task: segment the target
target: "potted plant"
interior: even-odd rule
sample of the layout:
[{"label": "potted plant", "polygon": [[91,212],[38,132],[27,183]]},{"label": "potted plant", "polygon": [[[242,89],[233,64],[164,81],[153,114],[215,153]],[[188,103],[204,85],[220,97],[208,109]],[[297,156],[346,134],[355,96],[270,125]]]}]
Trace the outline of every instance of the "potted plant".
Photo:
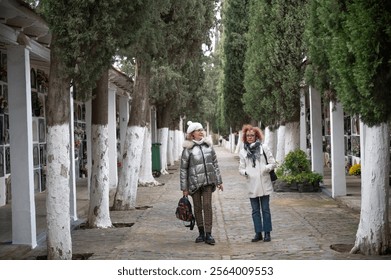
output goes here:
[{"label": "potted plant", "polygon": [[277,169],[277,175],[281,181],[283,181],[289,185],[291,190],[296,190],[300,192],[310,192],[319,191],[319,184],[323,179],[322,175],[311,171],[310,167],[310,163],[304,151],[298,149],[287,154],[282,165]]}]

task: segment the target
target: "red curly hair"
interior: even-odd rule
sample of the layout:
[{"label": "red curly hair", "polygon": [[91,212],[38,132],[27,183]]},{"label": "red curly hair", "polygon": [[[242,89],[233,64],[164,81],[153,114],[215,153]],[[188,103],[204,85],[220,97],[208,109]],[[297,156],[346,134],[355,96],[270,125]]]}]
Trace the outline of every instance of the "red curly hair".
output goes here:
[{"label": "red curly hair", "polygon": [[260,128],[256,127],[251,126],[253,125],[247,124],[242,127],[242,139],[243,143],[247,143],[246,134],[249,131],[253,131],[255,135],[255,140],[258,140],[258,138],[261,142],[263,139],[263,134]]}]

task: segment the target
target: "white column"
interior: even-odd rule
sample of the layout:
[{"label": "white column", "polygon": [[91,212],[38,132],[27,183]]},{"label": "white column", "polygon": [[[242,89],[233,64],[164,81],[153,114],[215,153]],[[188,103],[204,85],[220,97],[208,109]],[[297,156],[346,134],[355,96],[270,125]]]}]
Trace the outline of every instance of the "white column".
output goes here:
[{"label": "white column", "polygon": [[321,111],[322,113],[321,102],[321,98],[318,92],[312,87],[309,88],[310,104],[310,116],[311,138],[311,151],[312,171],[313,171],[322,175],[324,174],[323,169],[323,159],[322,136],[322,118]]},{"label": "white column", "polygon": [[70,121],[69,125],[70,133],[70,178],[69,182],[70,192],[70,217],[72,221],[76,221],[78,219],[77,215],[76,190],[76,168],[78,168],[79,167],[75,167],[76,163],[75,153],[74,132],[74,104],[73,93],[73,89],[72,87],[71,92],[69,97],[70,101]]},{"label": "white column", "polygon": [[89,100],[85,102],[86,112],[86,134],[87,154],[87,176],[88,180],[87,182],[88,194],[88,198],[89,196],[91,175],[92,165],[92,147],[91,132],[91,128],[92,108],[92,104],[91,100]]},{"label": "white column", "polygon": [[360,120],[360,157],[361,169],[362,171],[365,157],[365,140],[366,130],[367,126]]},{"label": "white column", "polygon": [[116,127],[116,90],[110,87],[109,86],[108,93],[108,132],[110,136],[108,140],[109,148],[109,184],[110,188],[116,188],[118,179],[117,168],[117,150]]},{"label": "white column", "polygon": [[8,79],[8,90],[10,137],[10,142],[12,147],[10,153],[11,160],[12,184],[12,238],[13,244],[24,244],[29,245],[33,248],[37,246],[36,233],[36,227],[33,170],[32,118],[31,99],[30,66],[30,51],[23,46],[10,46],[7,51]]},{"label": "white column", "polygon": [[300,149],[307,153],[307,133],[306,126],[307,128],[306,119],[306,105],[305,100],[306,100],[305,96],[305,92],[304,89],[301,89],[300,92],[300,101],[301,105],[300,112]]},{"label": "white column", "polygon": [[338,196],[346,196],[346,186],[345,163],[344,138],[344,117],[342,105],[339,103],[334,104],[330,101],[330,110],[331,132],[331,160],[332,164],[331,171],[332,197],[334,198]]}]

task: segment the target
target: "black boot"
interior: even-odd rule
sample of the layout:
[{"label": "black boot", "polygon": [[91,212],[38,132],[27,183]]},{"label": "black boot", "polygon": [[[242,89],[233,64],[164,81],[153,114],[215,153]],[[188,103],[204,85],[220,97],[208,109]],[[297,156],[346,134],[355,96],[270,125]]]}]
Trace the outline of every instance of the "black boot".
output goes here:
[{"label": "black boot", "polygon": [[265,235],[264,242],[270,242],[271,240],[270,232],[265,232]]},{"label": "black boot", "polygon": [[204,229],[203,227],[199,227],[199,236],[196,238],[195,243],[205,242],[205,234]]},{"label": "black boot", "polygon": [[207,244],[214,245],[215,243],[215,241],[210,232],[209,234],[208,231],[206,234],[205,241]]},{"label": "black boot", "polygon": [[261,232],[257,232],[254,237],[251,241],[253,242],[257,242],[263,239],[262,234]]}]

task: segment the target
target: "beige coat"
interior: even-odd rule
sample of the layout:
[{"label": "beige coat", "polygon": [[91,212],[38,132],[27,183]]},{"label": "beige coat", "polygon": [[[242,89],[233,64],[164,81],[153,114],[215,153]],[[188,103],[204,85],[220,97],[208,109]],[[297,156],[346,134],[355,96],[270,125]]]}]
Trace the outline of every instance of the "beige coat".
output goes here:
[{"label": "beige coat", "polygon": [[[269,172],[275,168],[276,168],[276,162],[271,152],[267,146],[261,144],[260,149],[260,156],[256,163],[255,167],[253,167],[252,159],[247,157],[247,151],[243,148],[240,150],[239,155],[240,158],[239,169],[240,174],[246,177],[248,192],[248,196],[252,198],[269,195],[273,192],[273,186],[271,181]],[[264,150],[268,160],[268,164],[266,166],[266,161],[262,151]]]}]

